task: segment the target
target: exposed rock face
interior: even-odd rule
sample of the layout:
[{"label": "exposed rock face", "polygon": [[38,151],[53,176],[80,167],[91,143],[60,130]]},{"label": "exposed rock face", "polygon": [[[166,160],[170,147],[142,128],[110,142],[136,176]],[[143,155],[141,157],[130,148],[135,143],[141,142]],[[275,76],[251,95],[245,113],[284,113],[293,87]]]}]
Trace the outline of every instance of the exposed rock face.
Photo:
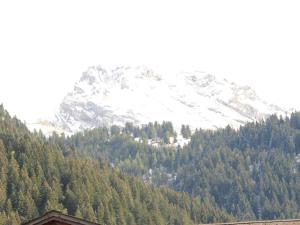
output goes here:
[{"label": "exposed rock face", "polygon": [[225,79],[220,79],[212,75],[202,72],[197,71],[193,72],[182,72],[171,76],[167,76],[163,74],[158,74],[146,67],[127,67],[105,68],[99,66],[97,67],[90,67],[82,76],[79,82],[74,85],[73,91],[67,94],[60,106],[59,112],[56,115],[55,125],[69,132],[73,132],[88,128],[100,126],[108,126],[114,124],[119,125],[123,125],[127,122],[131,122],[137,125],[155,121],[171,121],[178,130],[182,124],[188,124],[193,128],[205,128],[212,129],[229,125],[233,127],[238,127],[248,121],[253,121],[260,120],[271,114],[278,114],[285,115],[286,111],[280,107],[270,104],[263,100],[248,86],[240,86]]}]

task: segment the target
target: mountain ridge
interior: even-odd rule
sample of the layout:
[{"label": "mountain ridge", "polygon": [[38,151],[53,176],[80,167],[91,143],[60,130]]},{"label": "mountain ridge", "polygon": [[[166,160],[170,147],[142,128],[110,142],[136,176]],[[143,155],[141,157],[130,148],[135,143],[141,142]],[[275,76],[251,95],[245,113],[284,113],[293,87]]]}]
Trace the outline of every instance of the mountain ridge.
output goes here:
[{"label": "mountain ridge", "polygon": [[115,125],[124,126],[127,121],[136,125],[140,125],[156,121],[172,121],[176,130],[180,130],[182,124],[190,125],[192,129],[200,128],[209,129],[221,128],[228,125],[236,129],[247,122],[262,120],[272,114],[287,115],[288,111],[278,106],[271,104],[260,98],[250,86],[241,86],[237,84],[202,71],[184,72],[178,72],[173,75],[158,73],[144,66],[131,67],[127,66],[107,67],[93,66],[83,73],[79,81],[75,83],[73,90],[67,94],[61,103],[53,122],[54,126],[71,133],[100,126],[108,126]]}]

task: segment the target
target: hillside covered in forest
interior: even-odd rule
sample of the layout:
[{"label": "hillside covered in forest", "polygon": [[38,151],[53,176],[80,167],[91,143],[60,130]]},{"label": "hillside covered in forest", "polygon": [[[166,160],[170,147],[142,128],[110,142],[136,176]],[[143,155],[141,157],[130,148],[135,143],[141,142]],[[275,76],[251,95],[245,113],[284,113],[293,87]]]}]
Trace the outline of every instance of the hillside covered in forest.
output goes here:
[{"label": "hillside covered in forest", "polygon": [[300,218],[300,113],[294,113],[289,117],[284,118],[273,115],[264,121],[249,123],[237,130],[230,127],[213,131],[207,130],[196,130],[192,135],[188,126],[182,126],[182,136],[190,140],[189,144],[182,147],[170,144],[170,138],[176,139],[176,135],[171,122],[157,123],[150,123],[142,127],[136,127],[129,123],[123,128],[115,126],[108,128],[99,128],[78,133],[68,138],[52,136],[51,141],[78,149],[83,153],[96,158],[101,162],[107,162],[127,173],[139,177],[146,183],[169,187],[176,191],[186,192],[194,197],[198,197],[209,207],[222,209],[241,220],[271,219],[286,218]]},{"label": "hillside covered in forest", "polygon": [[30,133],[25,125],[16,118],[12,118],[4,108],[0,105],[0,225],[18,225],[23,222],[36,217],[52,209],[108,225],[137,225],[192,224],[233,220],[232,216],[207,204],[199,198],[190,198],[188,194],[175,192],[165,187],[157,188],[150,184],[145,184],[138,179],[127,175],[117,168],[113,168],[104,161],[95,160],[83,155],[75,148],[68,143],[63,137],[47,139],[42,133]]}]

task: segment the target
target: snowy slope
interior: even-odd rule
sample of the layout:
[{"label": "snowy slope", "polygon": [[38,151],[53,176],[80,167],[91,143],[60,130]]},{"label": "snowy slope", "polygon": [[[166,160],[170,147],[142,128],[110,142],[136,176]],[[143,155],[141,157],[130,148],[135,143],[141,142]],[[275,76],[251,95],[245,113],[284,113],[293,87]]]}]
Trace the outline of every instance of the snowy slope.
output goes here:
[{"label": "snowy slope", "polygon": [[63,133],[68,136],[72,134],[72,132],[68,132],[68,131],[61,128],[55,124],[46,120],[39,120],[39,121],[31,123],[28,123],[26,124],[29,129],[33,132],[34,131],[39,132],[37,131],[42,131],[44,135],[48,137],[52,135],[53,133],[54,132],[58,134],[62,134]]},{"label": "snowy slope", "polygon": [[75,85],[73,91],[67,94],[60,106],[59,112],[56,115],[56,121],[52,122],[58,127],[69,132],[73,132],[88,128],[100,126],[108,126],[114,124],[119,125],[123,125],[127,122],[132,122],[137,125],[155,121],[172,121],[176,129],[180,129],[181,124],[188,124],[193,128],[207,128],[212,129],[229,125],[236,128],[248,121],[253,121],[262,119],[271,114],[278,114],[285,115],[286,111],[277,106],[269,104],[263,100],[248,86],[240,86],[225,79],[221,79],[206,73],[197,71],[193,72],[181,72],[171,76],[156,73],[150,69],[143,66],[139,67],[128,67],[104,68],[100,66],[89,68]]}]

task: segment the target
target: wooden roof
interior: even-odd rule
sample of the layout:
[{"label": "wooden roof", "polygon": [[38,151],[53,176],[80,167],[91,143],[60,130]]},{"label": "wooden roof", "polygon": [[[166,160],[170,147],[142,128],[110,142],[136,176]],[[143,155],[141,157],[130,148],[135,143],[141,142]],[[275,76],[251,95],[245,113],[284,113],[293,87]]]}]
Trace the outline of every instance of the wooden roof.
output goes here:
[{"label": "wooden roof", "polygon": [[273,220],[255,221],[249,221],[233,222],[223,223],[205,224],[201,224],[204,225],[300,225],[300,219],[287,219],[285,220]]},{"label": "wooden roof", "polygon": [[[22,224],[23,225],[99,225],[99,224],[92,222],[86,221],[86,220],[64,214],[58,211],[53,210],[48,212],[42,216],[34,219]],[[300,225],[300,219],[293,219],[291,220],[280,220],[252,221],[236,222],[222,223],[208,224],[211,225]]]},{"label": "wooden roof", "polygon": [[99,224],[87,221],[86,220],[64,214],[58,211],[53,210],[48,212],[42,216],[34,219],[22,224],[23,225],[99,225]]}]

